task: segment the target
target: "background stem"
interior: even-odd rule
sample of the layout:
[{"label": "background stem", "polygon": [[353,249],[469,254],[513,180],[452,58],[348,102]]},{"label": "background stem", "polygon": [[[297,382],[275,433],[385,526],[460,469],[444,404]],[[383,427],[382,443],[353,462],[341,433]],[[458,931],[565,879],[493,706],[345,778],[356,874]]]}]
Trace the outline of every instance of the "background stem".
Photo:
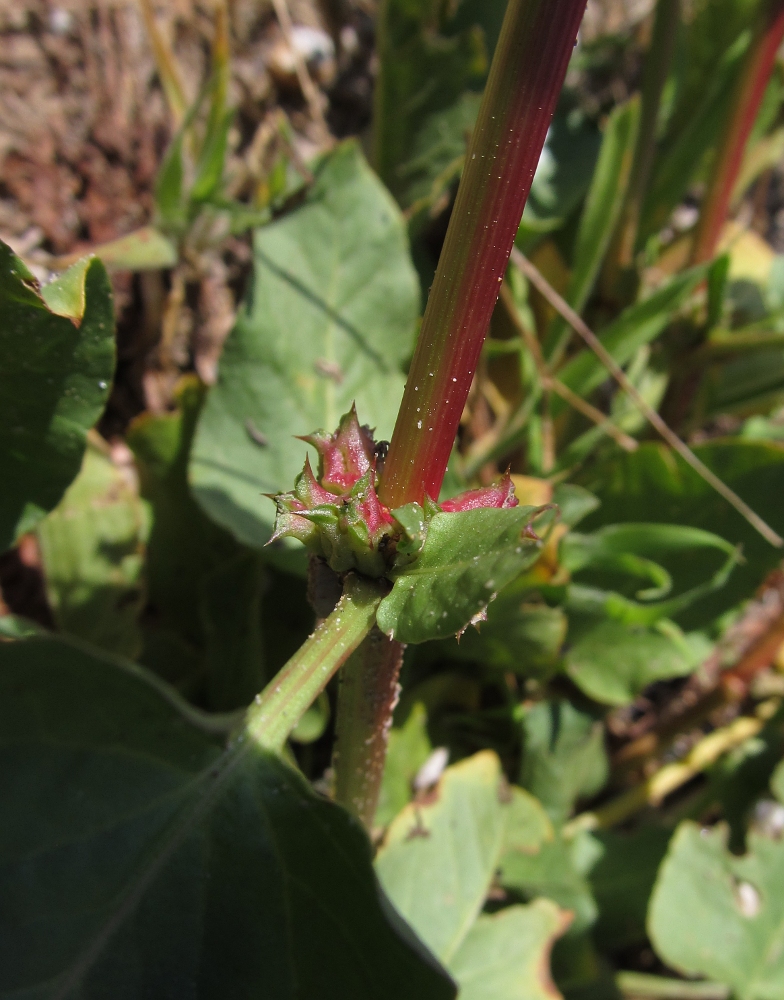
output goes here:
[{"label": "background stem", "polygon": [[346,578],[344,593],[334,610],[272,680],[249,709],[246,719],[246,731],[259,743],[266,748],[279,752],[305,712],[338,669],[359,646],[374,626],[376,610],[386,590],[381,584],[352,574]]},{"label": "background stem", "polygon": [[724,225],[747,144],[784,35],[784,0],[767,0],[759,17],[735,87],[732,109],[717,150],[707,191],[703,201],[692,251],[692,263],[703,263],[713,257]]},{"label": "background stem", "polygon": [[587,0],[509,0],[502,28],[426,310],[379,489],[382,501],[392,508],[426,497],[437,498],[490,320],[535,171],[562,85]]},{"label": "background stem", "polygon": [[385,636],[378,628],[374,628],[361,645],[345,664],[341,672],[336,727],[336,741],[333,763],[335,774],[335,800],[355,815],[370,832],[372,828],[382,779],[392,715],[399,693],[398,679],[405,646]]}]

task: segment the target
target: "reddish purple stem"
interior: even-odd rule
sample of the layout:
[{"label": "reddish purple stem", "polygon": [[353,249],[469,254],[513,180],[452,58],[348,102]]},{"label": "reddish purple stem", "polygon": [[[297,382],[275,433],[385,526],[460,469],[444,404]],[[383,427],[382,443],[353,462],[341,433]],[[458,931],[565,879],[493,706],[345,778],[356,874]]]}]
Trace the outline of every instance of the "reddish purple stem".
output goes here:
[{"label": "reddish purple stem", "polygon": [[380,486],[381,500],[392,509],[428,496],[437,498],[531,184],[564,79],[587,0],[510,0],[475,129],[467,154],[467,160],[422,325]]}]

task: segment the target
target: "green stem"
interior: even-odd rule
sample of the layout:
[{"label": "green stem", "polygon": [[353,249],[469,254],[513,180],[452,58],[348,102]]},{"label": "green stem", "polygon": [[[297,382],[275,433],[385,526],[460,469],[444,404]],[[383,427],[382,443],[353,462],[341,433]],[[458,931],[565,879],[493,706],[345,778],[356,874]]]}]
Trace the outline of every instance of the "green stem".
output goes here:
[{"label": "green stem", "polygon": [[718,146],[705,197],[702,204],[692,251],[692,263],[703,263],[713,257],[726,219],[738,175],[741,169],[744,153],[784,35],[784,0],[768,0],[763,5],[737,81],[731,112]]},{"label": "green stem", "polygon": [[703,981],[691,981],[636,972],[618,972],[615,978],[616,984],[624,996],[652,1000],[728,1000],[731,990],[722,983]]},{"label": "green stem", "polygon": [[392,713],[398,697],[398,678],[405,646],[388,638],[376,627],[359,648],[348,660],[341,671],[336,728],[336,742],[333,764],[335,775],[335,800],[355,815],[368,830],[372,830],[382,779]]},{"label": "green stem", "polygon": [[283,748],[288,737],[304,714],[338,669],[360,645],[374,626],[376,610],[385,592],[383,585],[352,574],[346,580],[344,592],[337,606],[267,686],[247,712],[245,731],[262,746],[277,752]]}]

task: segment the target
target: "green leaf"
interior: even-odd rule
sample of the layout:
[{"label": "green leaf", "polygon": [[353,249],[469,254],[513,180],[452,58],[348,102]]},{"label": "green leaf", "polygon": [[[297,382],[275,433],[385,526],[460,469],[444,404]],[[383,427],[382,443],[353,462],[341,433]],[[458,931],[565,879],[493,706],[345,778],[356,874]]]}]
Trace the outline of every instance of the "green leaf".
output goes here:
[{"label": "green leaf", "polygon": [[299,210],[256,232],[254,242],[254,284],[223,350],[217,383],[211,390],[199,423],[189,472],[195,495],[206,512],[243,542],[259,548],[270,538],[275,506],[259,494],[289,489],[303,466],[307,448],[293,437],[321,428],[331,431],[355,400],[361,420],[377,428],[377,437],[390,437],[403,386],[402,367],[411,350],[418,307],[418,283],[409,257],[403,220],[393,202],[367,166],[356,144],[344,143],[320,163],[307,201]]},{"label": "green leaf", "polygon": [[174,267],[178,262],[178,254],[177,249],[170,239],[153,226],[146,226],[118,238],[92,247],[92,253],[99,258],[109,272],[128,270],[133,271],[156,270]]},{"label": "green leaf", "polygon": [[523,997],[527,1000],[554,1000],[561,996],[554,988],[548,971],[550,951],[555,939],[561,935],[570,922],[570,917],[549,900],[540,899],[528,906],[511,906],[491,916],[483,915],[478,918],[451,964],[449,969],[460,985],[460,1000],[518,1000]]},{"label": "green leaf", "polygon": [[777,797],[780,802],[784,803],[784,760],[777,767],[771,778],[770,785],[774,795]]},{"label": "green leaf", "polygon": [[[700,628],[748,596],[780,559],[780,553],[772,547],[692,469],[665,445],[645,442],[634,454],[617,455],[610,460],[595,464],[582,482],[600,498],[602,506],[585,521],[584,531],[605,524],[633,521],[653,521],[682,524],[710,530],[733,545],[741,545],[744,561],[736,567],[723,587],[708,593],[694,602],[690,609],[676,613],[679,624],[688,629]],[[744,439],[717,440],[694,449],[699,458],[779,533],[784,532],[784,508],[779,501],[784,480],[784,445]],[[680,586],[686,589],[698,585],[714,570],[715,556],[708,551],[695,550],[688,558],[679,560],[677,569]]]},{"label": "green leaf", "polygon": [[[738,69],[749,42],[748,14],[744,15],[732,34],[724,37],[724,44],[730,46],[725,50],[713,51],[710,60],[701,68],[704,75],[688,94],[684,93],[674,122],[653,165],[650,187],[643,208],[640,230],[643,239],[660,229],[687,192],[695,177],[704,167],[707,155],[715,144],[726,121]],[[692,36],[712,46],[717,32],[700,31],[695,23]],[[717,11],[726,4],[703,4],[703,10],[714,6]],[[720,15],[717,21],[723,21],[725,29],[731,20]]]},{"label": "green leaf", "polygon": [[702,975],[726,984],[739,1000],[778,1000],[784,991],[784,902],[784,841],[771,840],[751,833],[748,839],[749,853],[739,858],[726,850],[726,831],[722,826],[708,831],[688,821],[679,826],[659,873],[647,917],[652,942],[662,959],[671,967],[690,976]]},{"label": "green leaf", "polygon": [[565,665],[567,673],[583,692],[601,704],[620,705],[628,704],[650,684],[656,681],[687,675],[692,672],[707,652],[702,643],[689,644],[688,638],[678,634],[676,629],[658,630],[611,620],[602,622],[589,629],[570,647],[565,656]]},{"label": "green leaf", "polygon": [[602,845],[603,853],[590,872],[590,883],[598,908],[598,917],[592,932],[595,940],[603,950],[617,951],[643,944],[646,940],[646,916],[649,900],[660,864],[666,852],[672,831],[656,826],[642,826],[630,833],[603,831],[594,834],[595,839]]},{"label": "green leaf", "polygon": [[387,753],[375,821],[375,826],[384,827],[411,801],[414,777],[430,755],[432,748],[427,732],[427,715],[424,705],[417,703],[412,708],[404,725],[390,729]]},{"label": "green leaf", "polygon": [[170,688],[135,667],[103,660],[50,638],[0,644],[0,781],[5,817],[0,836],[0,996],[112,998],[165,997],[236,998],[371,997],[453,998],[454,989],[398,921],[390,922],[371,870],[370,845],[359,827],[337,807],[315,796],[300,775],[247,738],[224,750],[205,731],[214,721],[182,703]]},{"label": "green leaf", "polygon": [[466,627],[475,616],[482,613],[497,592],[509,583],[537,558],[541,543],[521,536],[543,508],[518,507],[509,509],[479,509],[454,513],[438,513],[431,519],[425,544],[417,560],[397,574],[392,592],[382,601],[378,613],[378,625],[385,633],[403,643],[417,643],[453,635]]},{"label": "green leaf", "polygon": [[56,508],[39,523],[37,532],[49,600],[58,628],[113,653],[135,659],[142,651],[142,635],[137,621],[144,602],[143,577],[144,549],[149,527],[144,505],[126,477],[97,446],[89,444],[85,455],[81,471]]},{"label": "green leaf", "polygon": [[594,124],[562,97],[561,104],[553,118],[534,178],[516,241],[522,250],[533,243],[540,235],[560,228],[575,209],[588,190],[596,169],[597,159],[601,145],[601,136]]},{"label": "green leaf", "polygon": [[578,800],[598,793],[605,784],[608,774],[608,760],[604,745],[604,726],[595,717],[579,710],[567,701],[542,701],[525,710],[522,719],[524,738],[523,758],[520,775],[520,784],[538,798],[554,823],[561,824],[568,818]]},{"label": "green leaf", "polygon": [[485,750],[446,770],[436,787],[421,800],[408,805],[391,824],[376,859],[376,872],[392,903],[437,957],[448,964],[455,956],[483,906],[500,855],[509,834],[508,825],[510,818],[523,825],[526,848],[534,850],[549,831],[546,818],[530,795],[513,805],[513,797],[506,788],[497,755]]},{"label": "green leaf", "polygon": [[152,525],[147,550],[147,613],[144,619],[144,648],[141,661],[214,709],[231,709],[248,703],[264,684],[264,657],[261,632],[261,599],[267,580],[257,554],[240,546],[230,534],[210,521],[191,496],[187,480],[187,465],[195,427],[204,397],[204,387],[193,378],[182,379],[175,393],[180,409],[166,414],[143,414],[131,424],[126,438],[136,458],[142,495],[152,510]]},{"label": "green leaf", "polygon": [[[630,362],[640,348],[656,339],[667,327],[676,311],[682,307],[688,297],[705,277],[706,268],[700,267],[686,271],[674,278],[643,301],[630,306],[602,331],[599,338],[603,345],[617,363],[622,366]],[[611,376],[592,350],[584,348],[560,369],[557,378],[579,395],[586,397]],[[555,412],[560,412],[564,407],[554,400]]]},{"label": "green leaf", "polygon": [[554,672],[558,663],[558,655],[566,635],[568,623],[562,609],[543,604],[531,590],[530,583],[524,579],[506,587],[487,608],[487,621],[482,623],[480,630],[468,629],[457,643],[454,639],[445,640],[444,653],[453,659],[478,661],[498,669],[511,671],[521,676],[545,677]]},{"label": "green leaf", "polygon": [[[463,5],[462,17],[432,0],[391,0],[382,7],[377,33],[380,64],[375,96],[374,133],[374,164],[384,182],[405,207],[416,197],[418,179],[410,164],[412,153],[421,166],[432,156],[427,137],[432,135],[431,148],[436,155],[443,140],[440,133],[445,121],[451,126],[461,115],[452,111],[466,90],[481,91],[490,63],[483,26],[477,23],[482,14],[503,13],[503,5],[497,0],[488,3]],[[425,173],[433,176],[433,165],[424,166]],[[452,133],[450,145],[460,139]],[[445,114],[439,127],[437,116]]]},{"label": "green leaf", "polygon": [[110,284],[103,265],[95,257],[80,262],[42,291],[21,261],[0,241],[0,371],[0,477],[4,486],[0,492],[0,552],[12,544],[18,535],[33,528],[37,521],[57,504],[67,487],[79,472],[89,430],[99,418],[107,400],[114,369],[114,322]]},{"label": "green leaf", "polygon": [[581,933],[596,920],[597,908],[586,876],[601,855],[601,847],[592,835],[582,832],[569,841],[559,833],[551,840],[543,843],[539,851],[535,853],[511,848],[504,853],[499,862],[499,879],[505,888],[515,890],[528,900],[544,896],[556,902],[561,907],[574,913],[574,920],[570,927],[570,936]]},{"label": "green leaf", "polygon": [[[582,311],[594,286],[622,207],[630,175],[639,121],[640,99],[635,97],[613,110],[608,120],[598,160],[581,218],[574,247],[572,272],[565,297],[570,306],[578,313]],[[569,336],[570,328],[564,319],[558,315],[553,321],[547,333],[546,348],[547,355],[560,354],[564,338]]]}]

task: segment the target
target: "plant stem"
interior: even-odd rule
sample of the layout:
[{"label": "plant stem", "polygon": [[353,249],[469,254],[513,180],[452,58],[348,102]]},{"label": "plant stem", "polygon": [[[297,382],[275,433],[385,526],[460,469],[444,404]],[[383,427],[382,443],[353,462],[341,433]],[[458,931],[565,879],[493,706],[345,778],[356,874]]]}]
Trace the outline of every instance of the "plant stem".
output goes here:
[{"label": "plant stem", "polygon": [[563,81],[587,0],[509,0],[502,28],[421,329],[380,486],[381,501],[393,508],[428,497],[437,498],[505,269]]},{"label": "plant stem", "polygon": [[749,48],[744,59],[736,85],[732,108],[717,149],[708,187],[702,205],[692,250],[692,261],[697,264],[710,260],[714,254],[724,225],[747,144],[784,35],[784,0],[766,0],[757,22]]},{"label": "plant stem", "polygon": [[625,203],[615,239],[614,251],[611,255],[614,268],[622,272],[633,265],[641,212],[656,148],[657,127],[662,94],[672,60],[680,17],[681,0],[658,0],[651,41],[646,57],[642,89],[642,104],[634,158]]},{"label": "plant stem", "polygon": [[398,678],[405,646],[385,636],[378,628],[374,629],[341,670],[336,727],[336,744],[333,759],[335,774],[335,800],[355,815],[368,830],[372,829],[382,779],[392,713],[398,698]]},{"label": "plant stem", "polygon": [[635,998],[657,1000],[728,1000],[731,990],[722,983],[703,981],[692,981],[635,972],[618,972],[615,977],[616,985],[624,996]]},{"label": "plant stem", "polygon": [[648,805],[658,806],[664,798],[715,763],[721,756],[755,736],[761,731],[765,723],[779,710],[780,699],[771,699],[758,706],[755,717],[741,716],[724,728],[718,729],[701,739],[681,761],[664,766],[640,784],[630,789],[596,810],[580,814],[563,827],[564,836],[571,836],[580,831],[607,828],[620,824]]},{"label": "plant stem", "polygon": [[264,748],[279,752],[303,715],[339,668],[359,646],[374,626],[376,610],[386,591],[381,584],[352,574],[347,577],[343,595],[333,611],[271,681],[249,709],[246,718],[246,732]]}]

